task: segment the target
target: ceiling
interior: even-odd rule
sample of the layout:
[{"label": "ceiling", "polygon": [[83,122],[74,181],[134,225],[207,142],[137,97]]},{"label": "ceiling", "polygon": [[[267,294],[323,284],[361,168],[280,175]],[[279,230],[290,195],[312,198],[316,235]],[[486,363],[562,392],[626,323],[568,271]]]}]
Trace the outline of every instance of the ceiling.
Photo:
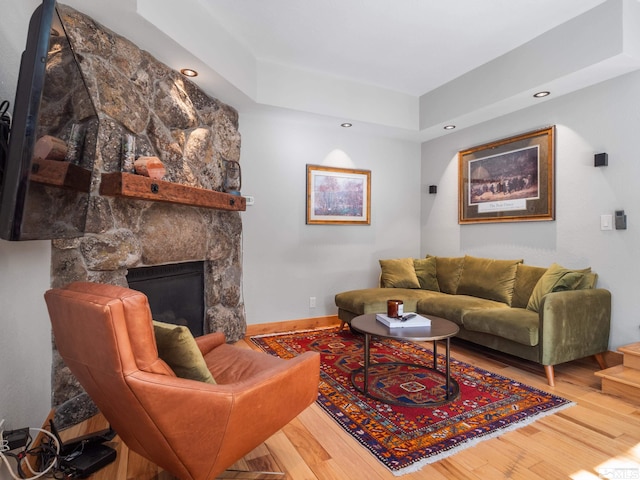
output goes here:
[{"label": "ceiling", "polygon": [[[262,111],[335,125],[347,120],[356,127],[423,142],[447,133],[442,126],[453,123],[460,129],[640,68],[640,2],[636,0],[288,0],[138,0],[69,0],[64,1],[145,49],[173,68],[191,67],[201,72],[194,81],[210,94],[230,104],[243,113]],[[532,99],[537,90],[550,90],[553,94],[545,100]],[[635,27],[639,33],[627,33]]]},{"label": "ceiling", "polygon": [[419,96],[513,49],[603,2],[604,0],[321,0],[310,1],[289,0],[202,0],[217,20],[258,59],[324,73]]}]

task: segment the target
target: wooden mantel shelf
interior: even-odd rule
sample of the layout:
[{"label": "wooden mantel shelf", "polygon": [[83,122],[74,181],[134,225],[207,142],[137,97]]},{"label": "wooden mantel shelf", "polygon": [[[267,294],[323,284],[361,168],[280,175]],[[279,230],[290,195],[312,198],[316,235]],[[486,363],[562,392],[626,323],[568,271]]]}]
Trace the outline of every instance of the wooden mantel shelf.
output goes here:
[{"label": "wooden mantel shelf", "polygon": [[64,161],[45,159],[33,159],[31,167],[30,180],[37,183],[57,187],[73,189],[81,192],[88,193],[91,181],[91,171],[77,165]]},{"label": "wooden mantel shelf", "polygon": [[246,199],[240,196],[158,180],[135,174],[115,172],[117,173],[103,173],[101,177],[100,194],[107,196],[119,196],[128,198],[154,201],[216,209],[235,211],[246,211]]}]

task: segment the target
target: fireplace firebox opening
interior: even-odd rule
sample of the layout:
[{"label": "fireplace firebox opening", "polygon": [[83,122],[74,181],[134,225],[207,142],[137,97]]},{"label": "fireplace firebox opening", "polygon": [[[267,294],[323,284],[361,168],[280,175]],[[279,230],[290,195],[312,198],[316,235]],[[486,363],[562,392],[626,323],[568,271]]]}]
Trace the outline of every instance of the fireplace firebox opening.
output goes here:
[{"label": "fireplace firebox opening", "polygon": [[152,314],[154,320],[174,324],[187,326],[194,336],[200,336],[204,334],[205,311],[204,288],[204,261],[141,267],[129,270],[126,277],[130,288],[140,291],[147,296]]}]

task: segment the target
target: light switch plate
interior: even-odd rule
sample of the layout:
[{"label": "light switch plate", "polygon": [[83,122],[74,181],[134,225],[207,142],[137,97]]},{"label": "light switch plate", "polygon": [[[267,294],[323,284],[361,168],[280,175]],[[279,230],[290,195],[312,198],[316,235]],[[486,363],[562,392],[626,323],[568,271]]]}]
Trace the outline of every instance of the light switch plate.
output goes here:
[{"label": "light switch plate", "polygon": [[609,214],[602,214],[600,218],[601,222],[600,226],[602,231],[603,230],[612,230],[613,228],[613,216]]}]

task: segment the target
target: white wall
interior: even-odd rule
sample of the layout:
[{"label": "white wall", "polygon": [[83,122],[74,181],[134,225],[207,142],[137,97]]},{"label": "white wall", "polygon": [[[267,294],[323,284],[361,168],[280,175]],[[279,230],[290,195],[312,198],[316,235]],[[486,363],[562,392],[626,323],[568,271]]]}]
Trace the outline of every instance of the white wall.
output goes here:
[{"label": "white wall", "polygon": [[[337,314],[333,296],[340,291],[377,285],[380,270],[378,260],[382,258],[413,257],[419,255],[420,163],[420,147],[417,143],[388,139],[359,132],[357,125],[350,129],[340,128],[337,120],[334,127],[319,126],[272,116],[240,114],[242,182],[242,193],[255,196],[255,204],[242,213],[244,238],[244,296],[248,323],[252,324]],[[371,170],[371,225],[306,225],[306,164]],[[317,308],[309,308],[309,297],[317,297]]]},{"label": "white wall", "polygon": [[0,101],[9,100],[12,104],[14,98],[21,53],[25,47],[29,20],[32,13],[41,2],[37,0],[0,0],[0,10],[2,14],[2,21],[0,25],[0,59],[2,63],[0,70]]},{"label": "white wall", "polygon": [[[13,243],[0,240],[0,386],[0,419],[6,419],[4,428],[9,429],[27,426],[40,427],[50,410],[51,386],[51,345],[50,326],[42,293],[50,286],[50,242],[31,242]],[[8,100],[13,104],[21,52],[24,48],[29,17],[40,1],[34,0],[22,1],[0,0],[3,21],[0,27],[0,100]],[[5,467],[0,467],[0,479],[9,478]]]},{"label": "white wall", "polygon": [[51,360],[52,356],[50,326],[43,295],[50,285],[50,241],[10,242],[0,240],[0,336],[0,386],[0,418],[6,419],[5,428],[11,429],[26,426],[41,427],[51,407]]},{"label": "white wall", "polygon": [[[438,194],[423,198],[421,217],[421,254],[453,255],[464,254],[501,258],[523,258],[527,264],[547,266],[554,262],[573,268],[591,266],[599,275],[598,285],[612,291],[612,321],[610,349],[640,340],[640,303],[638,273],[640,262],[640,190],[638,186],[640,171],[637,140],[640,129],[640,73],[632,73],[557,99],[551,99],[533,107],[425,143],[422,147],[422,184],[438,184]],[[550,125],[556,125],[556,221],[546,222],[458,225],[458,169],[457,152],[463,149],[520,133],[535,130]],[[611,214],[623,208],[628,218],[628,230],[600,231],[600,214]],[[609,167],[593,167],[593,155],[601,152],[609,153]]]}]

